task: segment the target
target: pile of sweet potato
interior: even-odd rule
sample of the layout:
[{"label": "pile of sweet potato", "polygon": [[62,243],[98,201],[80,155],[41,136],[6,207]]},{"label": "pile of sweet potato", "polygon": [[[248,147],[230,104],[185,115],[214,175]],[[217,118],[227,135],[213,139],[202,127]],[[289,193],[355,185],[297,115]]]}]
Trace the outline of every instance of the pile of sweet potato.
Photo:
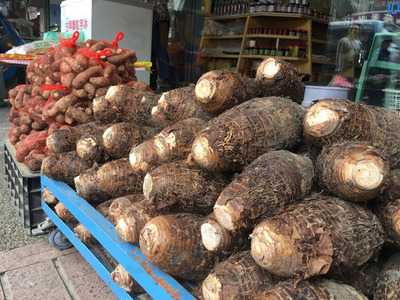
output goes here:
[{"label": "pile of sweet potato", "polygon": [[52,48],[45,54],[37,57],[27,68],[27,84],[18,86],[9,91],[9,99],[12,106],[9,119],[12,124],[8,136],[11,143],[16,146],[17,160],[24,163],[34,171],[40,169],[42,159],[46,156],[47,152],[45,141],[48,135],[55,129],[62,127],[83,124],[93,121],[92,100],[96,97],[105,95],[109,86],[136,81],[134,62],[136,62],[136,55],[134,51],[118,47],[118,41],[122,39],[120,35],[113,42],[89,40],[83,44],[77,44],[78,35],[74,34],[73,38],[60,41],[59,46]]}]

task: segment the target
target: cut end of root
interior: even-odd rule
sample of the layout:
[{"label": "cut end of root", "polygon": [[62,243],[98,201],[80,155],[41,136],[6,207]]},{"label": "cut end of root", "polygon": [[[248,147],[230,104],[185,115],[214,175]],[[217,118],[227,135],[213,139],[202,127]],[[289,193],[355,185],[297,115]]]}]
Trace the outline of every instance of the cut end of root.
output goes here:
[{"label": "cut end of root", "polygon": [[[382,185],[384,177],[382,168],[374,161],[370,160],[363,160],[354,165],[352,169],[352,175],[353,181],[359,189],[368,190],[372,190],[376,189]],[[381,164],[382,167],[384,165],[383,160]]]},{"label": "cut end of root", "polygon": [[140,235],[140,247],[142,251],[144,251],[145,255],[150,258],[156,256],[163,245],[164,241],[165,242],[159,229],[156,224],[149,223],[147,224],[146,224],[142,231]]},{"label": "cut end of root", "polygon": [[112,99],[116,95],[119,90],[119,86],[110,86],[105,96],[105,99],[108,100]]},{"label": "cut end of root", "polygon": [[262,72],[263,78],[269,79],[273,79],[279,72],[281,68],[281,64],[276,60],[273,58],[269,58],[264,62]]},{"label": "cut end of root", "polygon": [[218,156],[215,153],[209,144],[208,140],[205,136],[201,136],[197,138],[196,138],[193,144],[192,148],[192,152],[194,160],[202,167],[210,170],[216,168],[217,163],[219,160]]},{"label": "cut end of root", "polygon": [[154,106],[151,110],[151,114],[153,115],[156,115],[158,112],[158,106]]},{"label": "cut end of root", "polygon": [[203,281],[202,286],[202,293],[204,300],[218,300],[222,299],[222,294],[221,296],[222,290],[222,285],[220,281],[215,274],[211,274],[207,276],[207,278]]},{"label": "cut end of root", "polygon": [[196,84],[195,91],[196,96],[198,100],[202,103],[209,103],[213,98],[215,94],[217,89],[215,83],[207,79],[202,79]]},{"label": "cut end of root", "polygon": [[126,216],[122,216],[116,220],[116,225],[115,227],[119,237],[123,240],[130,243],[134,244],[138,243],[139,237],[136,228],[135,220],[130,220],[125,217]]},{"label": "cut end of root", "polygon": [[225,228],[230,231],[234,231],[236,227],[234,218],[235,214],[234,214],[230,211],[228,207],[225,206],[215,205],[214,209],[214,213],[216,218],[217,219],[219,224]]},{"label": "cut end of root", "polygon": [[309,109],[305,117],[305,126],[304,126],[306,133],[312,136],[317,137],[324,137],[329,135],[335,131],[338,126],[340,122],[340,118],[339,114],[335,111],[329,108],[321,106],[317,104]]},{"label": "cut end of root", "polygon": [[134,149],[130,152],[129,156],[129,160],[130,164],[134,171],[147,172],[149,168],[149,166],[147,162],[145,161],[144,157],[144,153],[140,150],[136,151],[136,149]]},{"label": "cut end of root", "polygon": [[129,292],[131,291],[133,286],[133,282],[132,279],[127,271],[120,265],[118,265],[116,269],[111,273],[112,280],[117,283],[123,288]]},{"label": "cut end of root", "polygon": [[201,227],[201,232],[202,242],[205,248],[210,251],[217,251],[221,249],[222,239],[222,234],[223,234],[219,224],[215,223],[204,223]]},{"label": "cut end of root", "polygon": [[273,230],[266,225],[260,227],[256,227],[251,237],[251,254],[255,261],[262,267],[266,269],[275,275],[287,277],[292,275],[302,268],[297,264],[302,262],[298,258],[297,249],[289,238]]},{"label": "cut end of root", "polygon": [[146,200],[151,200],[152,198],[153,185],[153,181],[152,177],[149,173],[145,176],[143,184],[143,193]]}]

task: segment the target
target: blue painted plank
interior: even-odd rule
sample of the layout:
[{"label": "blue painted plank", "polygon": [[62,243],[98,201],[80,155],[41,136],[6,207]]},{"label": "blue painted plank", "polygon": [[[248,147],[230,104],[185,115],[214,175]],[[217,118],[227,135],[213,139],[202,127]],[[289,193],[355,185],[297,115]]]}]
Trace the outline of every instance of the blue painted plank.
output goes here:
[{"label": "blue painted plank", "polygon": [[47,187],[57,199],[59,199],[77,220],[87,228],[96,239],[107,251],[111,255],[125,268],[138,284],[142,286],[151,297],[155,299],[173,299],[192,300],[196,299],[174,279],[151,264],[149,260],[143,255],[139,248],[135,246],[120,240],[112,224],[98,212],[86,201],[78,196],[75,191],[66,184],[62,182],[55,181],[42,175],[41,180],[42,188]]},{"label": "blue painted plank", "polygon": [[82,256],[95,270],[102,280],[111,288],[113,292],[119,299],[124,300],[130,300],[134,299],[128,293],[112,280],[111,276],[109,271],[91,251],[88,247],[77,238],[74,233],[58,216],[43,200],[42,202],[42,208],[51,220],[57,227],[68,239],[74,246],[79,252]]}]

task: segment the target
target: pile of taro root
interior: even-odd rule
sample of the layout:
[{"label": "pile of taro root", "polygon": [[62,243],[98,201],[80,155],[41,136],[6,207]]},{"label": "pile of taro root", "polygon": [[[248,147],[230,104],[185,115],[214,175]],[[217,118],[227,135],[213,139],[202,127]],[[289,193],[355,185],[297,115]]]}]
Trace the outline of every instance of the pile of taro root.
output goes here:
[{"label": "pile of taro root", "polygon": [[9,100],[12,107],[10,112],[9,119],[12,124],[8,136],[10,143],[15,145],[17,161],[25,163],[32,171],[40,170],[42,160],[48,153],[46,145],[47,136],[56,129],[79,125],[93,121],[93,114],[92,103],[94,98],[105,94],[109,86],[136,81],[134,64],[136,60],[136,53],[129,49],[119,48],[119,42],[123,37],[123,33],[118,33],[112,42],[90,40],[82,44],[77,43],[79,36],[76,32],[71,38],[62,40],[58,46],[48,50],[46,54],[38,56],[27,66],[27,83],[16,87],[9,91]]},{"label": "pile of taro root", "polygon": [[[47,138],[47,145],[52,154],[42,162],[43,175],[68,183],[84,199],[113,224],[120,240],[137,245],[150,262],[179,281],[199,299],[288,300],[400,300],[400,116],[397,112],[344,100],[321,99],[306,110],[299,103],[303,100],[304,87],[295,68],[289,64],[273,58],[268,58],[258,66],[256,78],[250,78],[231,71],[218,70],[205,73],[196,84],[157,95],[140,84],[111,86],[104,97],[97,97],[93,102],[94,122],[55,131]],[[73,227],[77,235],[85,244],[96,245],[96,238],[46,189],[43,198],[63,220]],[[136,272],[115,263],[112,279],[134,295],[144,292],[131,276]],[[174,289],[170,298],[179,298]]]}]

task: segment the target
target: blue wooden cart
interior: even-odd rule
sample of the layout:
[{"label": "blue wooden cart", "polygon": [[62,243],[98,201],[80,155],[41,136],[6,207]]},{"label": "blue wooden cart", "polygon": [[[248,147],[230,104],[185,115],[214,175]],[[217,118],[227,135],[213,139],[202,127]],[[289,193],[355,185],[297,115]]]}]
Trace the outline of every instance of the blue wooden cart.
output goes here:
[{"label": "blue wooden cart", "polygon": [[[75,191],[66,184],[41,176],[41,183],[42,189],[46,188],[61,202],[62,202],[74,217],[89,230],[92,235],[111,256],[128,271],[132,278],[154,299],[166,300],[169,299],[196,299],[174,279],[170,276],[164,273],[150,263],[142,253],[138,247],[120,240],[112,224],[83,199],[78,196]],[[79,252],[82,256],[96,271],[100,277],[112,290],[118,299],[135,299],[118,285],[112,281],[110,271],[98,256],[88,247],[76,237],[72,229],[58,217],[58,215],[42,200],[42,208],[57,227]]]}]

